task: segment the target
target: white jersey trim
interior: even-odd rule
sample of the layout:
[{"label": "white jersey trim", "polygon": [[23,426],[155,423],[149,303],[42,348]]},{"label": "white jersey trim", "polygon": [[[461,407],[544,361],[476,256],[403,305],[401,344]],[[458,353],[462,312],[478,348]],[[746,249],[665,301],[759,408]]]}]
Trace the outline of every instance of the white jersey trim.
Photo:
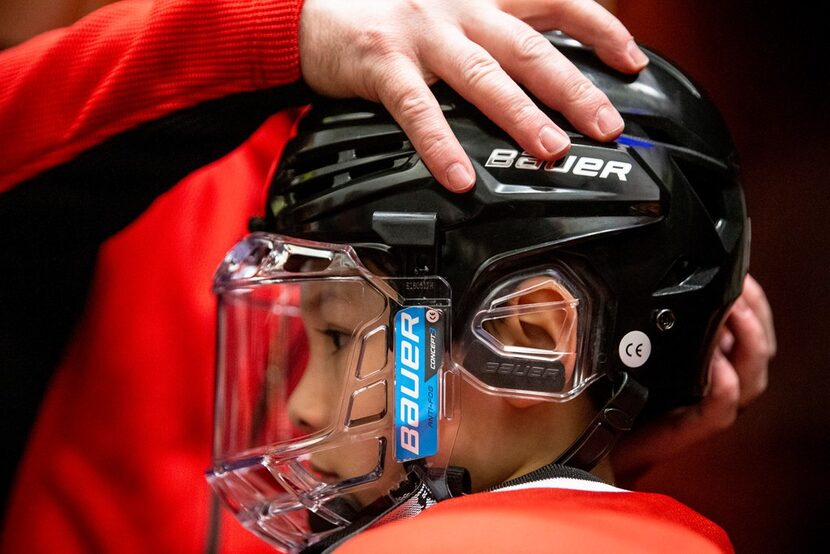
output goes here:
[{"label": "white jersey trim", "polygon": [[493,492],[521,490],[537,488],[554,488],[576,490],[598,492],[631,492],[602,482],[574,478],[560,477],[553,477],[535,481],[508,486],[501,488],[494,489]]}]

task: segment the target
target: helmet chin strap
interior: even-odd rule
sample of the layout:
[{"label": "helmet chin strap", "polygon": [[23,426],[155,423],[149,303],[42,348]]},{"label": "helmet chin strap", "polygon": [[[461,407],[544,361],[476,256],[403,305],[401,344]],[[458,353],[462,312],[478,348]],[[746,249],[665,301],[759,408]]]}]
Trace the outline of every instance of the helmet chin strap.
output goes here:
[{"label": "helmet chin strap", "polygon": [[405,464],[407,471],[407,479],[396,489],[387,496],[364,508],[354,519],[352,524],[318,542],[312,544],[302,550],[302,554],[321,554],[335,551],[340,544],[362,531],[393,521],[412,517],[443,500],[470,492],[471,488],[469,474],[466,469],[452,466],[443,471],[431,471],[422,460],[414,460]]},{"label": "helmet chin strap", "polygon": [[621,433],[631,429],[636,418],[644,407],[648,394],[647,389],[632,378],[628,373],[623,372],[611,378],[614,391],[611,397],[578,439],[552,463],[589,471],[612,450]]},{"label": "helmet chin strap", "polygon": [[487,490],[496,490],[511,486],[531,483],[555,477],[566,477],[584,480],[602,481],[589,473],[612,449],[620,435],[624,432],[631,429],[633,422],[644,406],[647,395],[647,389],[638,383],[626,373],[622,373],[609,378],[614,389],[611,397],[576,441],[553,462],[493,487]]}]

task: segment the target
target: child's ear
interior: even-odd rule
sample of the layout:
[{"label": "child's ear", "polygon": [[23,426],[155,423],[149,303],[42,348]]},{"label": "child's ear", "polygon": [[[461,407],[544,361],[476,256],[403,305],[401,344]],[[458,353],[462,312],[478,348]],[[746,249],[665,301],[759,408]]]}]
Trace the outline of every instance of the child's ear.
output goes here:
[{"label": "child's ear", "polygon": [[576,346],[577,313],[573,295],[561,284],[548,276],[538,276],[526,279],[521,282],[507,304],[514,306],[524,306],[557,303],[555,307],[546,307],[500,318],[487,320],[484,324],[485,329],[506,346],[511,346],[569,353],[574,353]]},{"label": "child's ear", "polygon": [[[520,347],[560,353],[560,359],[564,366],[566,383],[572,378],[576,354],[577,307],[572,294],[560,283],[548,276],[537,276],[523,280],[516,289],[517,292],[508,300],[508,305],[519,306],[543,305],[537,310],[532,310],[496,319],[487,320],[484,324],[486,330],[507,347]],[[536,403],[536,401],[510,402],[522,406]]]}]

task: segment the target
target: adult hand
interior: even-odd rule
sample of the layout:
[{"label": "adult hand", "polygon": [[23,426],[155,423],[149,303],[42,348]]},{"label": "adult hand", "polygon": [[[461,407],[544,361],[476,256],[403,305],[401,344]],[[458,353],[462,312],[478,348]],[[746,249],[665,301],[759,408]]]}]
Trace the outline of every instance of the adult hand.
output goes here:
[{"label": "adult hand", "polygon": [[769,361],[775,356],[777,347],[771,308],[761,287],[753,277],[747,275],[741,295],[732,307],[722,328],[710,364],[710,389],[706,397],[697,405],[681,408],[656,421],[649,423],[622,440],[612,456],[613,467],[619,478],[628,486],[652,466],[733,425],[739,410],[745,407],[761,394],[767,387]]},{"label": "adult hand", "polygon": [[586,44],[593,45],[599,57],[615,69],[628,73],[638,72],[648,62],[623,24],[593,0],[352,0],[305,0],[301,16],[299,46],[302,75],[310,87],[319,93],[335,97],[360,97],[381,102],[397,120],[434,176],[448,189],[460,192],[470,189],[475,182],[472,165],[450,128],[428,86],[441,78],[513,137],[526,150],[540,159],[555,159],[565,154],[571,145],[568,136],[543,113],[519,87],[520,82],[539,99],[568,118],[578,130],[597,140],[610,140],[622,133],[623,121],[606,96],[538,32],[559,29]]}]

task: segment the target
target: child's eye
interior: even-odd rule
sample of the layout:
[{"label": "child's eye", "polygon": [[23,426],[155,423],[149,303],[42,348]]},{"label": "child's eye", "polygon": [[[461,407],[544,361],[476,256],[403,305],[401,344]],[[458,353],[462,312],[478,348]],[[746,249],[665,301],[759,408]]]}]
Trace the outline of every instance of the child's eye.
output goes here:
[{"label": "child's eye", "polygon": [[319,332],[328,337],[331,341],[335,352],[339,351],[346,343],[350,337],[350,334],[334,328],[326,328],[324,329],[318,329]]}]

